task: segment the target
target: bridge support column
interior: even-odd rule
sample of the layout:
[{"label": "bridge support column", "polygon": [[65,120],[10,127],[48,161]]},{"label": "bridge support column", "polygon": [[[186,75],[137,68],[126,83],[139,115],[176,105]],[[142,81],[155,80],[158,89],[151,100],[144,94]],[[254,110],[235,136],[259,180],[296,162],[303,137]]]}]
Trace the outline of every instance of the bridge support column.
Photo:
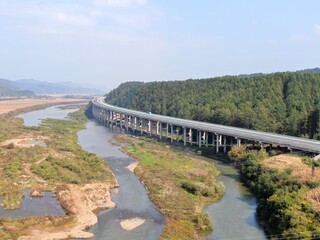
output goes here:
[{"label": "bridge support column", "polygon": [[218,134],[216,134],[216,153],[219,153],[219,148],[220,140],[219,142],[220,138],[220,135]]},{"label": "bridge support column", "polygon": [[190,144],[192,147],[193,140],[192,136],[193,138],[192,134],[192,130],[190,127],[189,132],[189,137],[188,135]]},{"label": "bridge support column", "polygon": [[168,139],[169,131],[169,125],[170,124],[166,123],[166,139]]},{"label": "bridge support column", "polygon": [[260,142],[260,146],[261,150],[264,150],[264,143]]},{"label": "bridge support column", "polygon": [[241,139],[240,138],[236,138],[237,140],[237,147],[240,147],[241,145]]},{"label": "bridge support column", "polygon": [[162,129],[162,125],[161,121],[159,125],[160,128],[160,132],[159,139],[162,140],[162,135],[163,127]]},{"label": "bridge support column", "polygon": [[120,132],[122,132],[123,124],[122,119],[123,117],[121,113],[119,114],[120,124]]},{"label": "bridge support column", "polygon": [[202,135],[200,130],[198,130],[198,143],[200,148],[202,145],[202,138],[201,140],[202,136],[200,135]]},{"label": "bridge support column", "polygon": [[209,134],[206,132],[205,131],[203,137],[205,142],[204,142],[206,146],[207,148],[208,146],[208,139],[209,135],[208,137]]},{"label": "bridge support column", "polygon": [[134,123],[133,130],[134,128],[133,132],[134,134],[137,128],[137,117],[134,117]]},{"label": "bridge support column", "polygon": [[291,147],[288,147],[288,149],[290,152],[291,155],[293,152],[293,151]]},{"label": "bridge support column", "polygon": [[181,127],[177,126],[176,131],[176,141],[179,142],[180,132],[180,128]]},{"label": "bridge support column", "polygon": [[112,110],[111,115],[112,115],[111,118],[111,127],[113,130],[114,125],[113,127],[114,123],[114,113]]},{"label": "bridge support column", "polygon": [[150,119],[148,122],[148,128],[149,136],[152,137],[152,123]]},{"label": "bridge support column", "polygon": [[125,120],[125,131],[128,132],[129,130],[129,118],[128,120],[129,116],[125,115],[124,114]]},{"label": "bridge support column", "polygon": [[143,124],[143,120],[144,119],[140,118],[140,132],[142,136],[143,134],[143,129],[144,125],[143,127],[144,122]]},{"label": "bridge support column", "polygon": [[214,150],[215,142],[215,133],[212,133],[212,147]]},{"label": "bridge support column", "polygon": [[171,142],[173,142],[174,133],[173,130],[173,125],[171,123]]},{"label": "bridge support column", "polygon": [[183,141],[185,147],[186,145],[186,129],[187,128],[183,127]]},{"label": "bridge support column", "polygon": [[156,122],[156,135],[159,135],[159,122]]},{"label": "bridge support column", "polygon": [[224,153],[228,152],[227,151],[226,149],[227,145],[227,136],[224,135],[223,140],[224,138],[223,148],[224,146],[223,150],[224,148]]}]

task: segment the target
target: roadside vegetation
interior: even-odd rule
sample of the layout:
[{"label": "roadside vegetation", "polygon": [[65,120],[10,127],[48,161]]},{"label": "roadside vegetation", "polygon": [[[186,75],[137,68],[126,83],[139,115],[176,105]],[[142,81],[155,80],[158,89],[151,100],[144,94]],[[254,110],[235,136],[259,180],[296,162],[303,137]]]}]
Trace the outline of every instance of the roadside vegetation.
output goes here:
[{"label": "roadside vegetation", "polygon": [[146,187],[149,197],[162,214],[166,217],[166,221],[162,239],[199,239],[202,233],[212,230],[210,220],[207,214],[203,213],[203,207],[208,204],[216,201],[222,197],[224,192],[223,183],[217,182],[215,178],[219,173],[213,164],[204,160],[188,155],[180,150],[172,148],[164,143],[160,143],[152,139],[145,138],[141,139],[131,138],[123,136],[119,136],[117,140],[128,145],[124,148],[126,153],[139,160],[139,164],[134,171]]},{"label": "roadside vegetation", "polygon": [[[12,209],[19,208],[23,197],[22,189],[31,188],[31,193],[33,190],[42,191],[54,191],[57,187],[67,183],[82,184],[100,182],[108,182],[113,185],[116,183],[115,179],[106,162],[95,155],[87,152],[81,149],[77,142],[77,132],[84,128],[86,120],[83,109],[71,114],[73,121],[59,120],[49,119],[44,121],[42,125],[38,127],[24,127],[22,119],[14,117],[21,112],[21,110],[2,115],[0,117],[0,194],[3,200],[2,202],[5,209]],[[62,217],[30,217],[23,219],[14,221],[9,219],[4,220],[0,220],[0,239],[17,239],[19,236],[27,234],[35,226],[42,226],[43,228],[54,229],[56,226],[60,229],[68,228],[75,223],[75,218],[68,216]],[[37,145],[30,147],[22,147],[16,144],[1,145],[6,140],[30,138],[36,139],[41,137],[46,146]],[[38,109],[41,107],[34,107],[23,111]]]},{"label": "roadside vegetation", "polygon": [[[310,161],[296,156],[284,155],[275,156],[270,159],[268,155],[265,151],[259,151],[247,150],[242,147],[236,147],[229,152],[229,156],[231,160],[236,161],[241,165],[241,175],[245,183],[255,194],[257,198],[257,212],[259,219],[266,229],[272,235],[276,235],[275,240],[280,236],[285,239],[317,239],[320,235],[320,230],[319,213],[310,200],[309,193],[319,186],[320,182],[318,177],[311,178],[311,167],[304,163]],[[309,170],[309,174],[303,175],[300,174],[296,175],[294,173],[304,168]],[[286,165],[280,160],[287,158]],[[299,166],[293,164],[299,160]]]}]

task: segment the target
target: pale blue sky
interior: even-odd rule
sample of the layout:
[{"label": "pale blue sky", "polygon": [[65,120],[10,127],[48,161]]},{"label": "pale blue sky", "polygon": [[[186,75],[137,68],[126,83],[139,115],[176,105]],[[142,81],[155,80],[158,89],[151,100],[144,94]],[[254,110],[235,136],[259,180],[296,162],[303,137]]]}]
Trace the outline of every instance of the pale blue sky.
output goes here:
[{"label": "pale blue sky", "polygon": [[0,78],[16,79],[25,78],[32,78],[45,81],[71,81],[81,83],[90,83],[104,86],[107,90],[117,87],[121,82],[134,81],[176,80],[261,72],[290,71],[320,66],[320,1],[316,0],[190,0],[109,0],[0,0]]}]

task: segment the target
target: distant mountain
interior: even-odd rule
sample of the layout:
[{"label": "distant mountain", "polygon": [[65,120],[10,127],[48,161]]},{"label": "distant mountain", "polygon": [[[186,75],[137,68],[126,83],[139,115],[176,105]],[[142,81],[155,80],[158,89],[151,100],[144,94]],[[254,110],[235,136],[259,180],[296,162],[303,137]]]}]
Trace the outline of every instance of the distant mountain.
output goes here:
[{"label": "distant mountain", "polygon": [[4,79],[0,79],[0,97],[18,97],[27,96],[31,96],[35,95],[34,92],[33,92],[29,90],[22,90],[14,84],[14,82],[10,80]]},{"label": "distant mountain", "polygon": [[22,79],[14,81],[15,86],[16,86],[21,89],[31,90],[37,94],[76,94],[74,93],[83,94],[98,94],[102,95],[103,91],[98,89],[83,87],[82,85],[69,82],[63,82],[57,83],[45,82],[32,79]]}]

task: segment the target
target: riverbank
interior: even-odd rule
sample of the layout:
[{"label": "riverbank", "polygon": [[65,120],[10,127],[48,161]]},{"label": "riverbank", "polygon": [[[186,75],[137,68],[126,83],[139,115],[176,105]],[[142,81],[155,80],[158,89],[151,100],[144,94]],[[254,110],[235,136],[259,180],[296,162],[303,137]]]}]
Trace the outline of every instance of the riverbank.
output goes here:
[{"label": "riverbank", "polygon": [[[234,148],[229,154],[233,160],[241,163],[241,175],[245,183],[254,193],[257,198],[258,207],[257,212],[260,221],[269,234],[274,234],[284,239],[317,239],[320,235],[320,229],[319,212],[310,200],[318,193],[320,183],[318,178],[312,176],[312,167],[308,163],[311,159],[288,155],[279,155],[269,158],[265,151],[259,151],[247,150],[244,148]],[[308,168],[310,174],[306,174]]]},{"label": "riverbank", "polygon": [[[96,214],[98,210],[114,207],[110,197],[110,190],[118,186],[114,176],[105,162],[96,156],[81,149],[77,142],[77,132],[84,128],[86,120],[82,110],[72,114],[73,121],[58,120],[50,119],[44,120],[42,125],[38,127],[24,127],[22,120],[15,117],[18,111],[0,116],[1,123],[0,130],[0,143],[5,143],[0,148],[1,159],[0,164],[0,194],[5,208],[12,209],[19,208],[23,197],[22,190],[29,188],[34,192],[50,191],[55,192],[57,198],[66,212],[65,216],[52,217],[48,216],[38,217],[32,217],[16,220],[0,219],[0,239],[60,239],[92,237],[92,233],[85,232],[88,228],[97,222]],[[45,145],[33,144],[40,139]],[[20,141],[9,142],[15,139]],[[29,141],[20,142],[21,139]]]},{"label": "riverbank", "polygon": [[212,163],[195,158],[177,149],[172,148],[164,143],[160,143],[152,139],[145,138],[141,139],[137,138],[127,137],[120,135],[116,139],[123,144],[122,147],[125,153],[137,159],[140,164],[133,169],[135,173],[143,183],[148,192],[150,198],[159,210],[166,218],[164,230],[162,234],[162,239],[200,239],[203,232],[212,230],[209,218],[207,214],[203,213],[203,208],[208,204],[217,201],[223,194],[223,185],[214,179],[219,173]]}]

